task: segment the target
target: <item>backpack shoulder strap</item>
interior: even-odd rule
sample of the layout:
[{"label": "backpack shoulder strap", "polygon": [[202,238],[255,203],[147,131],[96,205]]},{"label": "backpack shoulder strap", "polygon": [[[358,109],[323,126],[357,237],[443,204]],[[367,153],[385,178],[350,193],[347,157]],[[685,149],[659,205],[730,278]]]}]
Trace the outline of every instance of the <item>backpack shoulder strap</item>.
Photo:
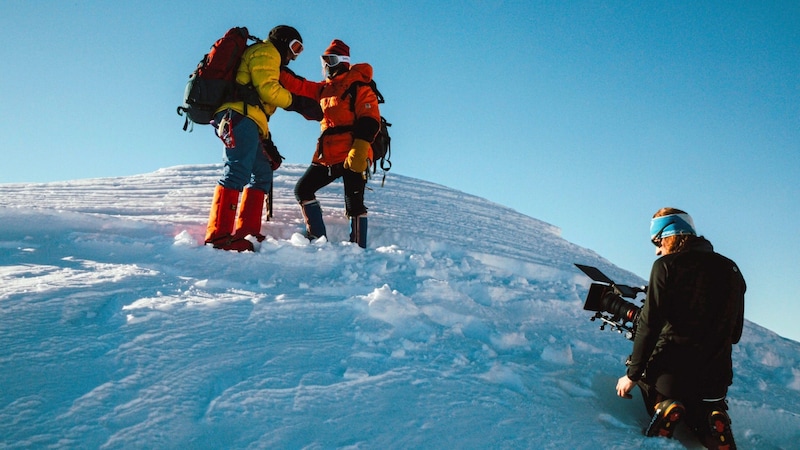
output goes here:
[{"label": "backpack shoulder strap", "polygon": [[369,82],[357,81],[353,82],[345,91],[340,97],[343,101],[349,94],[350,98],[351,111],[355,111],[355,106],[357,91],[358,88],[362,86],[368,86],[372,89],[376,96],[379,104],[385,103],[383,96],[378,89],[375,80],[370,80]]}]

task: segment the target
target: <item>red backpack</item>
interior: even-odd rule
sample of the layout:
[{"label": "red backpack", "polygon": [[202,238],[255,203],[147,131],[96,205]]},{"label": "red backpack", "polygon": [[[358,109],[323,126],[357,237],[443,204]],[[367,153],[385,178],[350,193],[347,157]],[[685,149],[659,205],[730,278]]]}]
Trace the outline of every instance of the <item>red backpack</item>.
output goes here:
[{"label": "red backpack", "polygon": [[187,115],[183,129],[186,130],[190,121],[197,124],[210,124],[216,111],[223,103],[231,101],[243,101],[247,104],[261,106],[260,100],[256,91],[250,86],[244,86],[235,82],[236,73],[243,53],[248,46],[248,40],[260,42],[259,38],[250,35],[246,27],[234,27],[227,31],[224,36],[216,41],[191,74],[184,93],[184,104],[176,109],[179,116]]}]

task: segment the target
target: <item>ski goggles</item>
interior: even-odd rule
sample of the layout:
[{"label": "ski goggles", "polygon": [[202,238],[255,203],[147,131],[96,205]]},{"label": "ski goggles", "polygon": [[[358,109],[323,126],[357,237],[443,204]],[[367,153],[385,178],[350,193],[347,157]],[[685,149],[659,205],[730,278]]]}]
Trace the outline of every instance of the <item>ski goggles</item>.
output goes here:
[{"label": "ski goggles", "polygon": [[291,52],[294,56],[296,58],[303,50],[303,44],[297,39],[293,39],[293,40],[289,42],[288,47]]},{"label": "ski goggles", "polygon": [[348,63],[349,65],[350,60],[349,56],[345,56],[337,55],[329,54],[331,55],[325,54],[327,55],[321,55],[321,59],[324,66],[332,67],[342,63]]},{"label": "ski goggles", "polygon": [[693,219],[687,214],[672,214],[651,219],[651,225],[650,229],[651,235],[651,242],[659,248],[662,238],[677,235],[696,235],[696,231],[694,227]]},{"label": "ski goggles", "polygon": [[662,235],[665,229],[669,226],[674,224],[674,222],[669,222],[661,228],[651,239],[651,241],[657,248],[661,247],[662,241]]}]

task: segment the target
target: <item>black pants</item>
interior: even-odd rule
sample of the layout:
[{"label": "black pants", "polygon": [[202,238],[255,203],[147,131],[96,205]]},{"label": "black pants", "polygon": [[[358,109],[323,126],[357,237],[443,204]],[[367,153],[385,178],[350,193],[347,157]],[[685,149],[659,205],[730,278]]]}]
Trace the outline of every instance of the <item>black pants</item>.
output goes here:
[{"label": "black pants", "polygon": [[314,200],[316,192],[341,177],[343,179],[344,189],[345,207],[348,217],[354,217],[368,213],[364,203],[364,193],[366,185],[366,180],[363,175],[344,168],[342,163],[331,166],[326,166],[314,163],[310,165],[298,181],[294,191],[296,200],[301,203]]}]

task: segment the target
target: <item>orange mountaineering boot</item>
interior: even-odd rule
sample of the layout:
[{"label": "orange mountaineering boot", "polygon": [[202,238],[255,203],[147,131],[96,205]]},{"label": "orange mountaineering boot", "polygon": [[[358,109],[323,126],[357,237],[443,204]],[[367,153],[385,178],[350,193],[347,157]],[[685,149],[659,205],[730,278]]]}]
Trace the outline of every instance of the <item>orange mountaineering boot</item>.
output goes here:
[{"label": "orange mountaineering boot", "polygon": [[264,191],[257,189],[245,188],[243,192],[241,203],[242,204],[235,226],[233,235],[237,238],[244,238],[249,235],[254,236],[260,242],[264,240],[265,236],[261,234],[262,218],[265,202],[266,195]]},{"label": "orange mountaineering boot", "polygon": [[205,240],[205,244],[210,244],[215,248],[227,250],[246,251],[253,251],[253,247],[252,243],[244,239],[236,239],[231,233],[234,224],[239,197],[239,191],[232,189],[217,185],[213,198]]}]

